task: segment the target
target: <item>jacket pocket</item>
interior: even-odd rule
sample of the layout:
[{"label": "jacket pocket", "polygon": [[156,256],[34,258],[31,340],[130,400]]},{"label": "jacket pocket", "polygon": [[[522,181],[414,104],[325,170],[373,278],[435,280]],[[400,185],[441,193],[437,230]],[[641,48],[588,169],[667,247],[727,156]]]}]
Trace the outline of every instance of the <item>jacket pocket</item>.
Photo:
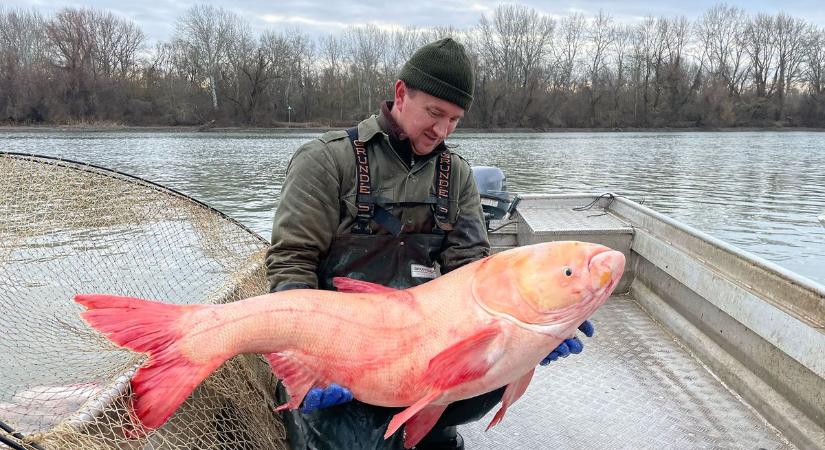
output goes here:
[{"label": "jacket pocket", "polygon": [[[342,224],[355,222],[354,221],[357,214],[356,195],[355,193],[345,195],[341,198],[342,212],[341,222]],[[383,198],[388,200],[395,201],[394,190],[395,189],[389,188],[378,190],[373,190],[372,195],[375,199],[375,197]],[[385,208],[391,212],[393,208],[390,206]]]}]

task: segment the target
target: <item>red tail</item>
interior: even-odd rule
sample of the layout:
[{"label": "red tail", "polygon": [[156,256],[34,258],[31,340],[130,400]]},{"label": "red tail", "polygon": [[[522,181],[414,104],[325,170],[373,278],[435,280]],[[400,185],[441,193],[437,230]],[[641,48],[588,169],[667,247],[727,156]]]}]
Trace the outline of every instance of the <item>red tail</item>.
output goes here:
[{"label": "red tail", "polygon": [[[75,296],[75,301],[88,309],[80,315],[86,322],[120,346],[148,354],[150,358],[135,374],[131,381],[133,396],[133,409],[143,428],[151,430],[159,427],[166,422],[198,385],[223,362],[224,358],[213,358],[206,362],[195,362],[181,352],[179,344],[188,330],[181,322],[182,317],[203,307],[197,306],[165,304],[133,298],[95,294]],[[133,434],[142,434],[139,428]]]}]

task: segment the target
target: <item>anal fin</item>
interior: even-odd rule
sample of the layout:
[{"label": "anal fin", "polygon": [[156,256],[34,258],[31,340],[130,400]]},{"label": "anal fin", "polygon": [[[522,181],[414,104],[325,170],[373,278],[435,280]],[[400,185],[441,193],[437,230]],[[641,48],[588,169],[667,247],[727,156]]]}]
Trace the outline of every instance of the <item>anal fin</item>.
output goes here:
[{"label": "anal fin", "polygon": [[420,399],[415,403],[409,407],[394,416],[390,422],[384,437],[386,439],[398,430],[400,427],[442,394],[442,391],[433,391],[426,396]]},{"label": "anal fin", "polygon": [[502,405],[495,415],[486,429],[487,430],[496,425],[502,420],[506,412],[507,408],[520,398],[526,390],[532,378],[535,369],[534,368],[520,378],[507,386],[502,398]]},{"label": "anal fin", "polygon": [[412,448],[421,441],[434,426],[448,405],[428,405],[408,420],[405,426],[405,437],[404,444],[405,448]]}]

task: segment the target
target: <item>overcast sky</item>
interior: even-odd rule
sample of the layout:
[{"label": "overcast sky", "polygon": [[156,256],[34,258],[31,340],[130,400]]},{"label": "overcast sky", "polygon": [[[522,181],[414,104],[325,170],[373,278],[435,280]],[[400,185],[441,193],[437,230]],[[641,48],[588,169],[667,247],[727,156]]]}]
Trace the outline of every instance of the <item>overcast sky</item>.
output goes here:
[{"label": "overcast sky", "polygon": [[[449,25],[461,29],[477,24],[482,14],[490,14],[497,6],[511,2],[480,0],[409,0],[398,2],[376,0],[366,1],[324,0],[217,0],[202,2],[182,0],[0,0],[0,6],[16,8],[34,8],[42,13],[50,14],[64,7],[89,7],[108,10],[135,21],[145,33],[148,41],[168,40],[172,35],[176,18],[193,4],[206,3],[233,11],[246,20],[254,31],[273,29],[277,31],[296,25],[312,35],[334,33],[348,25],[367,23],[385,25],[425,27]],[[713,0],[685,0],[677,1],[643,0],[614,1],[598,0],[562,0],[540,1],[526,0],[519,3],[554,16],[564,16],[578,11],[590,16],[602,9],[620,22],[634,22],[647,15],[673,17],[682,15],[692,20],[717,2]],[[782,11],[797,17],[802,17],[819,26],[825,26],[825,0],[744,1],[734,0],[725,3],[754,12],[774,13]]]}]

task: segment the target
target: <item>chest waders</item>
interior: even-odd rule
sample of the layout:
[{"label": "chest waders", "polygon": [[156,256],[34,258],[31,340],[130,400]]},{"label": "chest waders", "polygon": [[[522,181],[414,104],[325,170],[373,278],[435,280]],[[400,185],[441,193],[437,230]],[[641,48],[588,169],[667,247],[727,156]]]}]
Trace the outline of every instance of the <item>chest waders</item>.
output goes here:
[{"label": "chest waders", "polygon": [[[349,277],[401,289],[421,284],[440,275],[436,262],[441,251],[446,232],[452,228],[449,222],[449,200],[451,165],[451,155],[445,150],[437,156],[435,175],[433,182],[435,195],[419,202],[398,202],[374,196],[367,148],[357,135],[356,127],[347,130],[353,149],[356,162],[356,222],[348,234],[337,236],[324,260],[320,262],[317,274],[320,289],[333,290],[332,279],[338,276]],[[305,414],[295,411],[287,411],[283,416],[292,450],[344,450],[348,449],[379,450],[403,450],[403,433],[397,432],[385,441],[383,435],[393,415],[405,409],[374,406],[354,400],[346,403]],[[434,428],[432,434],[455,432],[454,425],[478,419],[495,406],[502,396],[503,388],[487,394],[450,405]],[[386,208],[419,206],[424,204],[432,206],[435,225],[430,233],[403,233],[403,225]],[[390,234],[375,234],[369,226],[374,222]],[[285,393],[279,384],[279,401],[286,401]]]},{"label": "chest waders", "polygon": [[[401,289],[416,286],[440,275],[436,263],[442,248],[445,234],[451,227],[448,222],[449,212],[449,188],[451,169],[451,156],[446,150],[437,156],[438,160],[433,183],[436,196],[414,202],[399,202],[374,196],[367,149],[364,143],[357,139],[357,129],[347,129],[353,147],[356,164],[356,222],[349,233],[336,237],[324,261],[319,264],[318,277],[320,289],[333,290],[332,277],[343,276]],[[430,233],[404,233],[402,223],[387,210],[396,207],[411,207],[429,204],[434,210],[434,226]],[[374,222],[389,233],[376,235],[369,225]]]}]

